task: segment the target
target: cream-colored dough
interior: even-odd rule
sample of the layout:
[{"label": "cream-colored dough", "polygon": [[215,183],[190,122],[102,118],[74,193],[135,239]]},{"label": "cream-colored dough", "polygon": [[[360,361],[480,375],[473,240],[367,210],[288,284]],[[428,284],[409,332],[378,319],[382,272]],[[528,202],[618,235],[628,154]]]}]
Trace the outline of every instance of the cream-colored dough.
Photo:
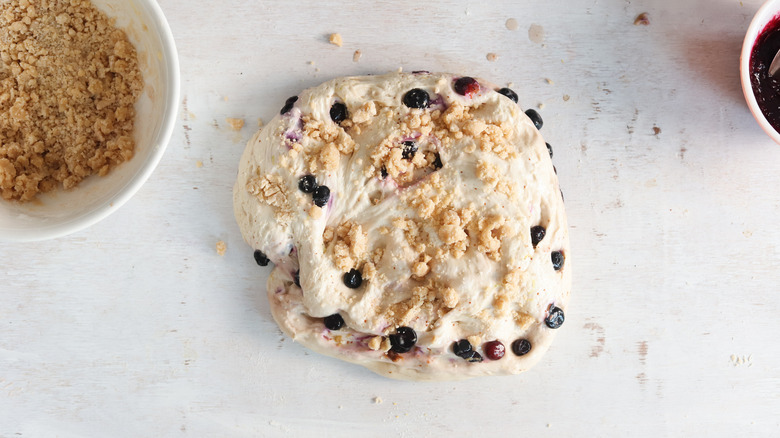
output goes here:
[{"label": "cream-colored dough", "polygon": [[[528,369],[545,353],[556,331],[544,324],[553,306],[566,310],[571,284],[569,240],[563,202],[545,142],[520,106],[483,81],[464,96],[452,88],[459,76],[424,73],[395,73],[379,76],[339,78],[302,92],[287,113],[278,115],[250,140],[241,160],[234,195],[235,216],[246,241],[276,264],[266,286],[274,318],[286,333],[310,349],[367,367],[389,377],[414,380],[460,379],[482,375],[516,374]],[[413,328],[418,338],[413,350],[403,353],[390,352],[388,339],[401,325]],[[299,190],[300,177],[313,174],[318,184],[330,188],[329,200],[322,208],[315,206],[312,195]],[[406,92],[419,87],[430,95],[430,104],[425,109],[412,109],[402,103]],[[470,362],[453,354],[452,342],[467,338],[484,361]],[[484,343],[497,340],[507,348],[503,359],[489,360],[483,349]],[[324,326],[323,318],[338,312],[346,323],[342,329],[333,332]],[[344,275],[353,268],[362,273],[363,284],[355,289],[345,286]],[[527,355],[515,356],[510,346],[516,339],[527,339],[533,347]],[[337,124],[329,115],[334,103],[345,104],[349,117]],[[546,235],[534,248],[530,231],[533,226],[544,226]],[[556,271],[550,258],[553,251],[563,252],[563,267]],[[293,283],[298,271],[301,288]]]}]

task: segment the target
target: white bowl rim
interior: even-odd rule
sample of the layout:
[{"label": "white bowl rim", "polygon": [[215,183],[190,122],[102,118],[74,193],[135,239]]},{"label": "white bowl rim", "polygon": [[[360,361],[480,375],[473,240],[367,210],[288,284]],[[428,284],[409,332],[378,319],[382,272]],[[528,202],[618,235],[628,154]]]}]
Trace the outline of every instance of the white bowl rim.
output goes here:
[{"label": "white bowl rim", "polygon": [[748,106],[755,119],[761,127],[776,143],[780,144],[780,133],[772,127],[759,107],[752,88],[750,69],[750,59],[754,44],[761,32],[771,19],[775,18],[780,12],[780,1],[776,0],[769,0],[762,5],[754,16],[746,32],[740,56],[740,74],[742,89]]},{"label": "white bowl rim", "polygon": [[166,89],[164,117],[161,124],[160,134],[156,139],[157,143],[151,146],[153,150],[135,176],[119,189],[113,197],[103,205],[71,220],[33,229],[15,230],[14,233],[0,236],[0,240],[14,242],[27,242],[49,240],[65,236],[85,229],[104,219],[124,205],[143,185],[151,175],[161,160],[172,136],[178,115],[178,104],[180,96],[180,68],[178,54],[172,32],[163,12],[157,1],[152,0],[144,3],[149,7],[154,24],[159,31],[160,40],[165,54],[167,82],[170,86]]}]

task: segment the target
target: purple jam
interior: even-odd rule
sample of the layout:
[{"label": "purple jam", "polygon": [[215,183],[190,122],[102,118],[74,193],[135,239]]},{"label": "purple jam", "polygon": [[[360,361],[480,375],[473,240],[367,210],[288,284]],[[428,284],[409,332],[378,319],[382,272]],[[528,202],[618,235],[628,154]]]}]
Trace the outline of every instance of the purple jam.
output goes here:
[{"label": "purple jam", "polygon": [[754,94],[759,107],[767,120],[776,131],[780,132],[780,73],[775,77],[769,77],[768,71],[774,57],[780,48],[780,14],[768,22],[759,34],[751,52],[750,63],[751,83]]}]

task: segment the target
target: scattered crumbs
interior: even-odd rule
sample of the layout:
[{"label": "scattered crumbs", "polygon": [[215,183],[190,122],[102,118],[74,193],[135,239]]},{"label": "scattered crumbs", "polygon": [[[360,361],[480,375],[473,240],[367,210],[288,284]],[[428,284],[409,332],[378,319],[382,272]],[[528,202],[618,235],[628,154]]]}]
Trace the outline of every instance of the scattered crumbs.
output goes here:
[{"label": "scattered crumbs", "polygon": [[226,243],[223,241],[218,241],[216,244],[216,250],[218,255],[222,256],[226,253],[227,247]]},{"label": "scattered crumbs", "polygon": [[242,129],[244,125],[244,119],[234,118],[226,118],[226,122],[230,125],[231,129],[235,131],[238,131]]},{"label": "scattered crumbs", "polygon": [[258,118],[257,120],[257,124],[258,128],[262,128],[264,125],[264,120],[262,118]]},{"label": "scattered crumbs", "polygon": [[654,135],[658,135],[662,132],[661,128],[657,126],[653,126],[653,131]]},{"label": "scattered crumbs", "polygon": [[634,25],[641,25],[646,26],[650,24],[649,16],[647,12],[643,12],[636,17],[634,21]]},{"label": "scattered crumbs", "polygon": [[570,100],[570,96],[566,94],[564,95],[563,96],[563,101],[568,101]]},{"label": "scattered crumbs", "polygon": [[308,61],[308,64],[313,66],[315,63],[314,61]]},{"label": "scattered crumbs", "polygon": [[554,84],[553,80],[552,80],[549,78],[545,78],[546,83],[550,85],[553,85]]},{"label": "scattered crumbs", "polygon": [[224,96],[223,99],[225,102],[229,101],[229,98],[226,96]]},{"label": "scattered crumbs", "polygon": [[321,70],[318,68],[319,67],[315,68],[315,72],[319,72]]},{"label": "scattered crumbs", "polygon": [[495,53],[491,52],[486,55],[486,59],[490,62],[494,62],[498,59],[498,55]]},{"label": "scattered crumbs", "polygon": [[551,426],[551,424],[549,423],[545,426],[548,428],[552,427]]},{"label": "scattered crumbs", "polygon": [[515,84],[512,82],[508,82],[507,85],[508,88],[513,88]]},{"label": "scattered crumbs", "polygon": [[544,108],[545,107],[544,103],[539,103],[537,106],[540,110]]},{"label": "scattered crumbs", "polygon": [[339,405],[338,408],[338,409],[342,410],[340,409],[343,409],[343,406],[341,405]]},{"label": "scattered crumbs", "polygon": [[355,50],[354,54],[353,55],[353,62],[358,62],[360,59],[362,55],[362,54],[361,50]]},{"label": "scattered crumbs", "polygon": [[329,43],[334,45],[340,47],[343,45],[343,41],[342,36],[338,33],[331,33],[329,39]]},{"label": "scattered crumbs", "polygon": [[201,160],[197,160],[196,163],[196,167],[198,168],[202,168],[203,166],[203,162]]},{"label": "scattered crumbs", "polygon": [[374,405],[375,404],[381,404],[383,401],[381,397],[377,396],[373,398]]},{"label": "scattered crumbs", "polygon": [[544,38],[544,31],[543,27],[537,24],[533,24],[529,27],[528,34],[529,38],[533,43],[541,44]]},{"label": "scattered crumbs", "polygon": [[732,365],[735,367],[742,365],[747,365],[747,367],[752,367],[752,354],[748,355],[743,355],[731,354],[730,358]]},{"label": "scattered crumbs", "polygon": [[395,406],[397,406],[397,402],[395,402],[391,403]]},{"label": "scattered crumbs", "polygon": [[515,31],[519,28],[517,20],[514,18],[509,18],[508,20],[507,18],[505,25],[507,29],[511,31]]}]

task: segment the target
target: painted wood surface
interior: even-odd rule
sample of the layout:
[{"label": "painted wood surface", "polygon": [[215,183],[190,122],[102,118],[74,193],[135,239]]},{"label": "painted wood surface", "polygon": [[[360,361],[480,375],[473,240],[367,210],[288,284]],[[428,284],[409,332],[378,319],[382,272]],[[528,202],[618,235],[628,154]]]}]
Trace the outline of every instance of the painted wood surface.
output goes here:
[{"label": "painted wood surface", "polygon": [[[87,230],[55,241],[0,245],[0,437],[199,436],[424,436],[509,434],[513,436],[772,436],[780,432],[780,286],[780,147],[763,134],[744,104],[737,71],[743,35],[761,1],[687,0],[382,1],[365,2],[160,0],[176,38],[183,70],[180,121],[162,163],[142,190],[117,213]],[[575,289],[566,322],[550,351],[536,368],[520,376],[445,383],[412,383],[387,380],[361,368],[308,352],[282,335],[271,318],[264,294],[269,268],[257,267],[233,220],[231,191],[239,157],[259,118],[269,120],[289,95],[336,76],[383,72],[399,69],[465,73],[499,83],[512,83],[525,107],[539,107],[545,123],[542,133],[553,146],[571,228]],[[326,37],[334,31],[344,36],[343,48],[328,44]],[[245,128],[235,133],[225,119],[245,118]],[[650,25],[634,25],[636,16],[647,11]],[[223,257],[214,247],[219,240],[228,244]]]}]

